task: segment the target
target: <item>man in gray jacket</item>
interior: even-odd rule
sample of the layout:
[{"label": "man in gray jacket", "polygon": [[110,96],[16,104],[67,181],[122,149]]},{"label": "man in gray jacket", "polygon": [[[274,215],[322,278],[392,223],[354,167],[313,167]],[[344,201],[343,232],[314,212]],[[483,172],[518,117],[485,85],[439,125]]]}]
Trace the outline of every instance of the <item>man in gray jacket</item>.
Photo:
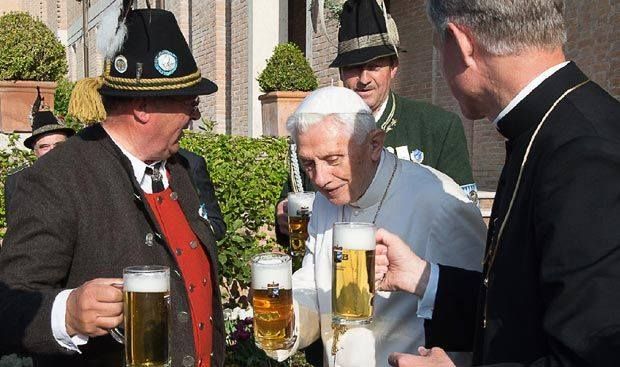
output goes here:
[{"label": "man in gray jacket", "polygon": [[14,194],[11,216],[0,259],[0,353],[24,352],[33,355],[37,365],[64,366],[123,366],[123,347],[109,336],[109,331],[123,322],[123,294],[115,285],[126,267],[134,265],[164,265],[170,267],[170,358],[173,366],[223,366],[225,339],[218,281],[215,240],[211,231],[199,215],[200,203],[188,172],[177,153],[182,132],[191,119],[198,119],[197,96],[216,92],[217,86],[201,75],[172,13],[157,9],[125,9],[111,16],[120,23],[99,34],[112,36],[101,43],[108,46],[101,90],[108,117],[103,122],[86,128],[62,146],[38,160],[24,175]]}]

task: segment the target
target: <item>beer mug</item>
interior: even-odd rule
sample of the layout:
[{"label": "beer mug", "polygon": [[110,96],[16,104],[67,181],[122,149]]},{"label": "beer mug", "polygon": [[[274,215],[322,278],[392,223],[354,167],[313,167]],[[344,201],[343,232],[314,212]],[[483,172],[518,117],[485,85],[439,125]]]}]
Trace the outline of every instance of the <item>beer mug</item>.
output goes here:
[{"label": "beer mug", "polygon": [[372,320],[373,310],[373,299],[375,291],[374,267],[376,239],[376,227],[370,223],[338,222],[333,225],[333,241],[332,245],[333,251],[332,294],[332,320],[334,324],[355,325],[369,324]]},{"label": "beer mug", "polygon": [[312,213],[312,207],[315,196],[315,192],[290,192],[288,195],[288,219],[289,227],[290,249],[292,255],[303,255],[305,252],[305,243],[308,237],[308,233],[307,229],[309,220]]},{"label": "beer mug", "polygon": [[169,268],[165,266],[151,265],[147,266],[133,266],[123,269],[124,315],[124,335],[116,328],[111,331],[112,336],[119,342],[125,344],[125,367],[167,367],[171,365],[171,360],[169,352],[170,276]]},{"label": "beer mug", "polygon": [[289,255],[280,253],[262,253],[253,257],[251,261],[251,282],[253,294],[254,320],[254,332],[256,345],[263,350],[289,349],[294,344],[294,316],[292,296],[292,260]]}]

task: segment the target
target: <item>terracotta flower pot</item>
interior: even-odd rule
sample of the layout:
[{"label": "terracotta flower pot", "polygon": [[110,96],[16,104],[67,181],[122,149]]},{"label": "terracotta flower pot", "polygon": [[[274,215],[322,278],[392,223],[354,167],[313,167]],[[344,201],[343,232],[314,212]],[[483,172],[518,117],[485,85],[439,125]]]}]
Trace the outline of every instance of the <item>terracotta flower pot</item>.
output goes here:
[{"label": "terracotta flower pot", "polygon": [[270,136],[289,136],[286,127],[286,122],[288,118],[295,110],[300,103],[310,92],[292,91],[274,91],[262,95],[258,97],[262,105],[262,113],[263,135]]},{"label": "terracotta flower pot", "polygon": [[38,86],[44,99],[44,103],[52,110],[54,106],[54,94],[56,87],[56,82],[28,81],[0,81],[0,132],[4,133],[19,132],[31,132],[31,125],[29,119],[33,103],[36,99]]}]

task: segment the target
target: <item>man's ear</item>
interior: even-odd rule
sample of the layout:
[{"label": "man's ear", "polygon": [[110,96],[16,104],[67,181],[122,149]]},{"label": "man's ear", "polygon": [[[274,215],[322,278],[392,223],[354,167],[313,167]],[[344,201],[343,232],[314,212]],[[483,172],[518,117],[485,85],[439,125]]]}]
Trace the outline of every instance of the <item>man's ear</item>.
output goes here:
[{"label": "man's ear", "polygon": [[151,113],[150,108],[151,107],[148,102],[146,98],[139,98],[134,100],[133,109],[133,113],[134,117],[138,122],[142,123],[146,123],[149,121]]},{"label": "man's ear", "polygon": [[396,56],[392,56],[391,65],[390,71],[391,79],[394,79],[395,78],[398,71],[399,64],[399,60]]},{"label": "man's ear", "polygon": [[469,30],[463,27],[450,22],[449,22],[445,31],[446,33],[446,43],[452,43],[451,46],[456,48],[456,54],[461,60],[461,61],[465,66],[470,67],[474,65],[475,61],[474,57],[475,53],[475,42]]},{"label": "man's ear", "polygon": [[369,133],[371,155],[372,161],[378,161],[380,158],[384,143],[386,134],[382,129],[376,129]]}]

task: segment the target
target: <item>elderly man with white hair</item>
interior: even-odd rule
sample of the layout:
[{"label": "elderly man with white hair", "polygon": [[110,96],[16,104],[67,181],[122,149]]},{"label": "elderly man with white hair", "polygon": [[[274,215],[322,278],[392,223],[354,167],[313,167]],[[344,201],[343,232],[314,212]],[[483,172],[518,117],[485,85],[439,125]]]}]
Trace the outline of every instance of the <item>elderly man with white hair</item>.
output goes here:
[{"label": "elderly man with white hair", "polygon": [[[293,276],[293,285],[297,341],[291,350],[274,352],[272,356],[281,360],[321,337],[325,347],[324,366],[372,366],[384,364],[390,352],[411,350],[424,343],[423,313],[433,313],[429,305],[418,304],[418,297],[411,294],[378,292],[374,299],[374,317],[371,325],[348,327],[333,346],[331,297],[332,287],[332,228],[334,223],[344,221],[372,223],[406,238],[412,249],[433,264],[447,264],[480,271],[485,231],[485,227],[478,208],[466,198],[458,185],[451,178],[432,168],[408,161],[400,160],[383,148],[384,131],[377,127],[370,109],[355,92],[341,87],[327,87],[317,90],[308,96],[289,119],[288,128],[297,145],[300,163],[318,190],[308,230],[307,250],[302,267]],[[453,357],[458,363],[469,364],[469,353],[456,353]],[[424,274],[431,274],[430,269],[424,269]]]}]

